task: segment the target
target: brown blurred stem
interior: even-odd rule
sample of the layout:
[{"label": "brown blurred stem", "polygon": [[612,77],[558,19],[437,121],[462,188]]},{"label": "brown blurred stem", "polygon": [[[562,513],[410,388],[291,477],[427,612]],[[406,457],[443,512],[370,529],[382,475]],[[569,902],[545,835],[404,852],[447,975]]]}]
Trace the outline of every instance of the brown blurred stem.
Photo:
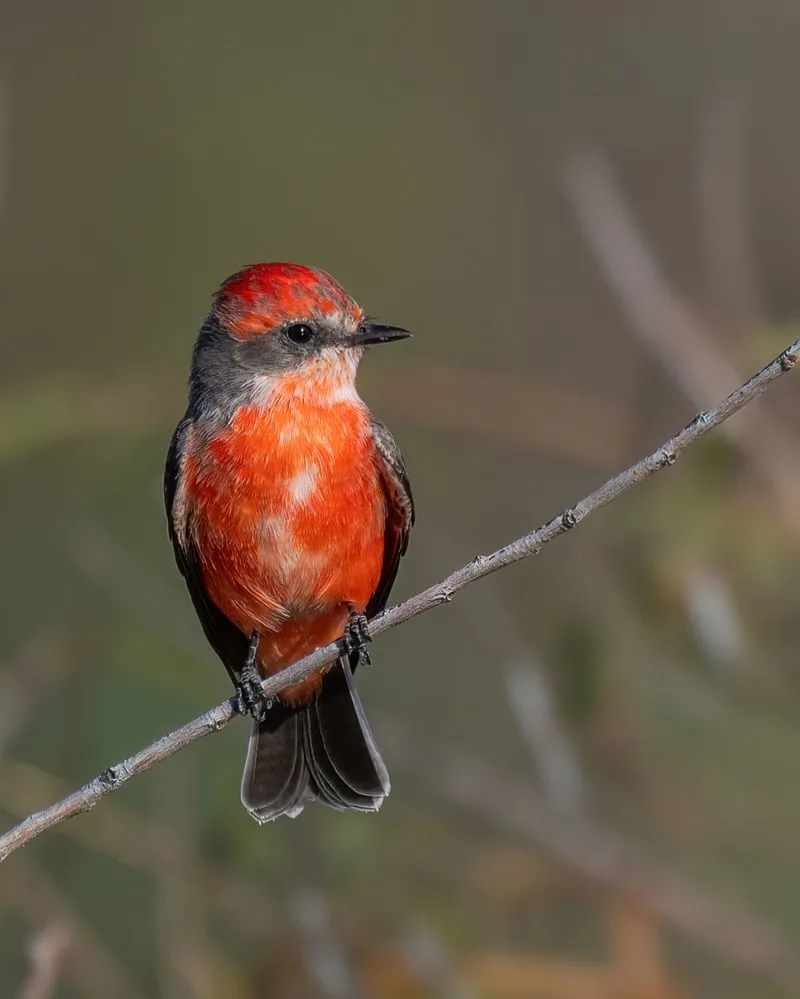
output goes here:
[{"label": "brown blurred stem", "polygon": [[[572,157],[565,171],[565,183],[579,224],[602,272],[616,293],[640,341],[648,348],[694,405],[702,407],[742,377],[725,353],[719,349],[690,304],[674,289],[666,277],[626,201],[609,161],[601,153],[588,149]],[[795,453],[794,437],[769,413],[756,408],[745,423],[734,421],[726,425],[724,432],[772,490],[780,520],[795,535],[800,535],[800,472],[791,458]]]},{"label": "brown blurred stem", "polygon": [[740,337],[762,325],[764,315],[753,256],[747,205],[747,188],[745,148],[746,111],[745,102],[733,93],[721,94],[708,108],[699,151],[698,163],[701,225],[704,248],[707,289],[716,321]]},{"label": "brown blurred stem", "polygon": [[[539,552],[543,546],[573,528],[587,517],[654,473],[674,463],[681,452],[762,394],[770,384],[795,366],[800,355],[800,342],[798,338],[779,355],[712,409],[699,414],[679,432],[647,456],[606,482],[599,488],[540,527],[490,554],[478,556],[440,582],[377,616],[371,623],[371,633],[376,636],[446,602],[466,586],[498,570]],[[90,808],[129,779],[145,771],[201,738],[224,728],[235,714],[231,700],[226,700],[199,717],[124,760],[111,766],[72,794],[51,806],[30,816],[0,837],[0,861],[48,829]],[[262,683],[263,696],[270,698],[305,679],[340,656],[344,650],[340,641],[319,649]]]},{"label": "brown blurred stem", "polygon": [[35,935],[29,947],[30,970],[17,995],[17,999],[51,999],[57,988],[61,962],[69,943],[69,932],[62,926],[55,924],[47,927]]},{"label": "brown blurred stem", "polygon": [[27,858],[23,857],[3,871],[2,896],[4,904],[11,904],[24,921],[38,928],[56,921],[69,935],[69,944],[62,956],[63,977],[74,985],[76,994],[89,999],[145,999],[145,995],[128,975],[127,969],[119,963],[113,951],[101,936],[97,934],[78,908],[41,867]]}]

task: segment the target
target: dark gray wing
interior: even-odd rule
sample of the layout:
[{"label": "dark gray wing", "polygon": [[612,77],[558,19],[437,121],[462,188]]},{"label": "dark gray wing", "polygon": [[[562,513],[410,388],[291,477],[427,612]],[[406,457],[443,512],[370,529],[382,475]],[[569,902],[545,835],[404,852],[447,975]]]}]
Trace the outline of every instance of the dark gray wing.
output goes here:
[{"label": "dark gray wing", "polygon": [[409,535],[415,519],[414,503],[408,474],[402,454],[388,428],[378,418],[372,417],[372,435],[378,458],[387,505],[387,513],[382,570],[378,585],[366,609],[366,616],[370,618],[384,609],[397,573],[400,560],[407,550]]},{"label": "dark gray wing", "polygon": [[171,441],[165,466],[164,493],[169,533],[177,564],[186,582],[191,599],[208,641],[225,666],[235,684],[247,653],[248,637],[229,621],[210,599],[203,584],[197,552],[193,543],[189,511],[182,492],[182,466],[193,424],[187,415],[178,425]]}]

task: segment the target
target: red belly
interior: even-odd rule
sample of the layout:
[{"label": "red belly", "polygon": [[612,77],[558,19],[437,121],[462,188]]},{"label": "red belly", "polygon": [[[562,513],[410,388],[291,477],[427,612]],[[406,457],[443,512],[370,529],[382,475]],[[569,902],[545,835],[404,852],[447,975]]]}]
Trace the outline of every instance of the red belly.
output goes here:
[{"label": "red belly", "polygon": [[[191,505],[191,527],[200,558],[203,581],[213,603],[245,634],[261,629],[258,662],[268,676],[343,634],[351,606],[362,612],[378,585],[382,567],[386,510],[382,486],[374,458],[367,413],[362,406],[344,403],[323,410],[315,409],[304,418],[293,409],[290,426],[262,410],[242,409],[229,429],[186,462],[187,490]],[[318,689],[322,678],[316,677],[282,694],[287,703],[303,703]]]}]

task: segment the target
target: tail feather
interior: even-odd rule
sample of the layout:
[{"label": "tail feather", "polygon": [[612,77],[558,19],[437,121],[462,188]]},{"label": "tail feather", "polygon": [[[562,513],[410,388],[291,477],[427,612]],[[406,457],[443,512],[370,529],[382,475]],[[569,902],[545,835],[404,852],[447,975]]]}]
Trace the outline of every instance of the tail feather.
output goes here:
[{"label": "tail feather", "polygon": [[366,811],[377,810],[383,798],[380,794],[369,795],[361,793],[350,786],[341,776],[322,740],[319,725],[313,708],[303,712],[302,719],[306,760],[315,797],[330,807],[339,810],[352,809]]},{"label": "tail feather", "polygon": [[325,676],[322,695],[311,707],[310,725],[318,731],[317,740],[321,747],[316,763],[326,771],[330,780],[335,782],[337,778],[358,795],[382,799],[388,795],[390,790],[389,776],[373,736],[354,682],[349,662],[344,658]]},{"label": "tail feather", "polygon": [[305,708],[294,710],[277,705],[269,711],[264,721],[254,725],[249,745],[242,786],[242,802],[258,822],[265,822],[284,814],[295,816],[301,811],[306,801],[316,798],[334,809],[377,810],[390,790],[389,776],[367,721],[347,660],[343,659],[325,676],[319,697]]},{"label": "tail feather", "polygon": [[254,722],[249,740],[241,791],[242,803],[258,822],[265,822],[284,814],[292,816],[299,814],[308,791],[309,775],[305,761],[300,720],[297,715],[288,715],[282,725],[274,731],[268,722]]}]

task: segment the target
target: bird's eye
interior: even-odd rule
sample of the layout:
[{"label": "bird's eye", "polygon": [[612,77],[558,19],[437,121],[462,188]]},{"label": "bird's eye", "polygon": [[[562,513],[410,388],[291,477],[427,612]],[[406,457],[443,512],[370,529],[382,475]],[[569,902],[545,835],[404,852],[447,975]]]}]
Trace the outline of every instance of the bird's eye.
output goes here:
[{"label": "bird's eye", "polygon": [[314,337],[314,330],[310,325],[301,323],[296,323],[289,326],[286,330],[286,334],[291,341],[300,344],[308,343]]}]

